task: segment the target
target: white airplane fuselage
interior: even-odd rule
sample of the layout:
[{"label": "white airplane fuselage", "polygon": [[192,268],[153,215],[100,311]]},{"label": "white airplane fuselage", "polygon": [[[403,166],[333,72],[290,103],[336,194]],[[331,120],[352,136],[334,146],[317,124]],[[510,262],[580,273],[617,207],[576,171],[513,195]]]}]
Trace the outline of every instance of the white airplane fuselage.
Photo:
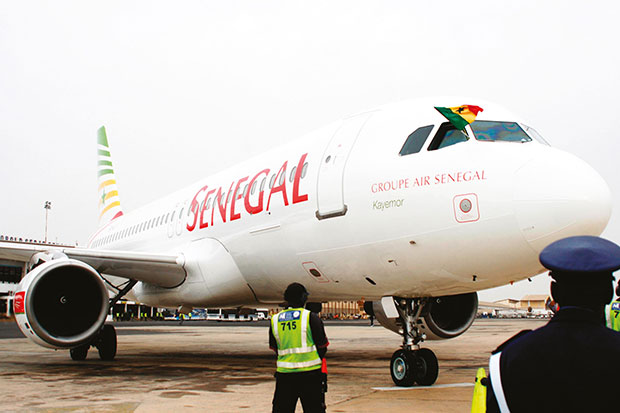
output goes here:
[{"label": "white airplane fuselage", "polygon": [[[138,301],[155,306],[231,307],[281,303],[284,288],[296,280],[309,289],[311,301],[375,299],[385,296],[408,297],[443,296],[477,291],[529,277],[544,271],[537,254],[552,241],[571,235],[601,234],[610,216],[610,195],[606,184],[592,168],[572,155],[538,142],[490,142],[473,139],[432,151],[426,149],[444,120],[437,112],[420,110],[420,102],[405,102],[357,115],[324,127],[292,143],[225,170],[109,223],[90,239],[90,248],[183,254],[186,280],[175,288],[164,288],[141,282],[131,292]],[[419,153],[398,155],[406,139],[418,126],[433,125],[432,132]],[[520,122],[515,116],[489,103],[477,119]]]}]

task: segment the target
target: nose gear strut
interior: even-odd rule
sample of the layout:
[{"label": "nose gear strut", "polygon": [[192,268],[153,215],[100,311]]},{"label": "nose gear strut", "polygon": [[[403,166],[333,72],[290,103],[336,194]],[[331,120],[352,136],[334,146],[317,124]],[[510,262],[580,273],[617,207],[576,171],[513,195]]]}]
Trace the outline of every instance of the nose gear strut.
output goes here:
[{"label": "nose gear strut", "polygon": [[393,353],[390,364],[391,377],[396,385],[406,387],[410,387],[415,383],[426,386],[431,385],[436,381],[438,374],[438,362],[436,356],[430,349],[424,348],[420,348],[419,344],[426,339],[426,335],[419,328],[417,322],[427,301],[425,298],[394,298],[394,302],[399,315],[399,321],[402,326],[402,331],[403,341],[402,348]]}]

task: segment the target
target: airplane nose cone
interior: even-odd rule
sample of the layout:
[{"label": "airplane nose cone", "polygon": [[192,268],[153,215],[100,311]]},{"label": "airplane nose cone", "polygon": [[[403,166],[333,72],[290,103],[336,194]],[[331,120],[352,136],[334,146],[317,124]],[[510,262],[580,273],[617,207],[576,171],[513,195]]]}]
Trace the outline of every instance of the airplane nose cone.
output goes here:
[{"label": "airplane nose cone", "polygon": [[558,151],[530,160],[516,172],[514,199],[515,213],[522,232],[531,246],[538,252],[555,240],[574,235],[600,235],[605,228],[611,216],[611,194],[608,186],[599,174],[585,162],[570,154]]}]

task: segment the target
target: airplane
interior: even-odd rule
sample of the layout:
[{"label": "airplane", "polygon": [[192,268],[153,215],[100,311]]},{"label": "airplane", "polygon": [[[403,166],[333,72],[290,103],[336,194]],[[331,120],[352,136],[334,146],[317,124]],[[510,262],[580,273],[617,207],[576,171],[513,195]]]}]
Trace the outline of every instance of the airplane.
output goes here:
[{"label": "airplane", "polygon": [[[364,309],[387,328],[402,336],[402,347],[392,354],[389,373],[397,386],[432,385],[438,377],[438,359],[430,349],[420,346],[425,340],[448,339],[461,335],[471,326],[478,308],[477,292],[543,273],[537,254],[551,242],[572,235],[600,235],[611,216],[611,195],[608,186],[594,169],[575,156],[550,146],[537,132],[512,113],[495,103],[463,98],[425,98],[390,104],[341,119],[280,147],[201,180],[130,213],[122,209],[107,136],[103,126],[98,132],[100,225],[84,249],[0,242],[0,258],[24,261],[27,272],[14,294],[15,319],[24,335],[44,347],[68,349],[73,360],[84,360],[90,347],[96,347],[102,360],[114,359],[117,346],[114,327],[105,323],[110,307],[124,295],[149,306],[181,309],[204,308],[276,307],[282,305],[284,289],[293,281],[306,285],[312,302],[365,299]],[[448,108],[457,114],[475,107],[474,117],[459,125],[439,110]]]}]

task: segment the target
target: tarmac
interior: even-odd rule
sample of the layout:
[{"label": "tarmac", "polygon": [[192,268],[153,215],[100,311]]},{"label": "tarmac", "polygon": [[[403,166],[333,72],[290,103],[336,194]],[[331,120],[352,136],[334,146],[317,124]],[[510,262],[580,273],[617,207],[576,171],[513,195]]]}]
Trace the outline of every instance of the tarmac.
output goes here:
[{"label": "tarmac", "polygon": [[[0,410],[7,412],[128,412],[270,412],[274,386],[275,355],[268,347],[268,324],[264,322],[240,323],[186,322],[182,326],[175,322],[115,323],[118,336],[118,350],[116,359],[110,363],[99,360],[96,349],[92,348],[84,362],[71,361],[68,351],[45,349],[22,337],[13,323],[0,322]],[[390,356],[400,345],[402,338],[378,325],[370,328],[368,321],[346,322],[326,322],[326,331],[330,341],[328,355],[329,387],[326,399],[328,412],[376,412],[386,409],[390,412],[470,412],[474,380],[478,367],[487,367],[490,352],[509,337],[524,329],[534,329],[545,324],[546,320],[514,319],[477,319],[469,330],[461,336],[450,340],[425,342],[423,346],[432,349],[438,357],[440,369],[438,380],[432,387],[395,388],[389,373]],[[297,412],[303,411],[299,402]]]}]

